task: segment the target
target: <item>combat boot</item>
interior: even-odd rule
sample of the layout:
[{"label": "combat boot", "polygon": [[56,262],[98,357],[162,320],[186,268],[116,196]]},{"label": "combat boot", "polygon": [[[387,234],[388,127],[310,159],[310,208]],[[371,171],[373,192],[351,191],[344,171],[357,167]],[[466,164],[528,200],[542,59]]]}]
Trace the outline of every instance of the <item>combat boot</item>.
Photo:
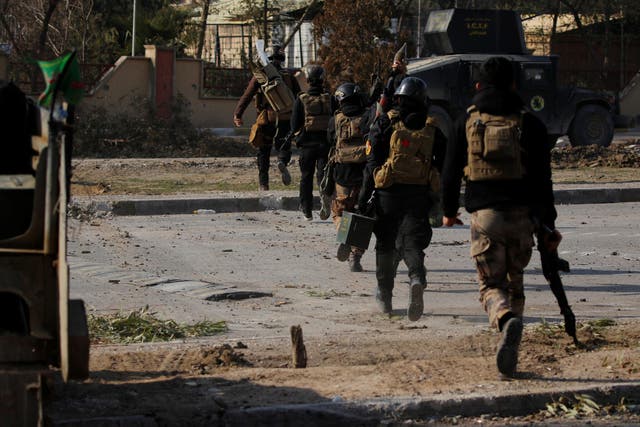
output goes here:
[{"label": "combat boot", "polygon": [[321,208],[319,214],[321,220],[325,220],[328,219],[331,213],[331,197],[321,193],[320,197],[321,201]]},{"label": "combat boot", "polygon": [[357,252],[351,252],[348,261],[351,273],[352,272],[362,272],[363,268],[360,261],[361,261],[362,254]]},{"label": "combat boot", "polygon": [[338,248],[336,256],[338,260],[342,262],[346,261],[349,257],[351,252],[351,247],[345,243],[341,243]]},{"label": "combat boot", "polygon": [[376,276],[378,285],[376,295],[376,302],[381,311],[386,314],[391,314],[392,310],[392,293],[394,286],[394,278],[395,274],[394,269],[394,263],[393,252],[390,253],[376,252]]},{"label": "combat boot", "polygon": [[415,321],[419,320],[423,313],[424,308],[423,297],[423,293],[426,286],[425,282],[419,277],[415,276],[410,278],[409,302],[407,312],[408,319],[411,321]]},{"label": "combat boot", "polygon": [[500,373],[507,377],[513,377],[516,370],[518,359],[518,350],[522,335],[523,326],[521,318],[517,317],[512,317],[503,324],[502,331],[502,337],[498,347],[496,358],[497,367]]},{"label": "combat boot", "polygon": [[385,314],[392,314],[392,292],[385,289],[378,288],[376,294],[376,302],[381,312]]},{"label": "combat boot", "polygon": [[285,186],[287,186],[291,184],[291,176],[286,164],[282,161],[279,161],[277,164],[278,169],[281,173],[282,181]]}]

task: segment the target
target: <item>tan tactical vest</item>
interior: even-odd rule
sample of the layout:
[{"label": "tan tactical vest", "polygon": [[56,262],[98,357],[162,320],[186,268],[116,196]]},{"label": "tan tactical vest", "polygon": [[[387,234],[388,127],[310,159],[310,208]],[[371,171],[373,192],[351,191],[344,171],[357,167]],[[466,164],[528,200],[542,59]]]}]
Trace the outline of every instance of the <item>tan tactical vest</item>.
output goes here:
[{"label": "tan tactical vest", "polygon": [[523,112],[506,116],[498,116],[480,112],[474,104],[468,109],[469,117],[465,126],[468,145],[468,163],[465,169],[465,174],[470,181],[492,180],[502,180],[521,179],[525,171],[522,162],[522,150],[520,142]]},{"label": "tan tactical vest", "polygon": [[366,149],[364,137],[360,129],[360,125],[363,115],[352,117],[345,116],[339,109],[335,115],[336,141],[336,146],[335,161],[338,163],[362,163],[366,161]]},{"label": "tan tactical vest", "polygon": [[429,185],[432,166],[433,147],[435,139],[435,128],[430,118],[428,118],[423,128],[418,130],[411,130],[406,127],[399,118],[397,111],[392,110],[387,114],[392,121],[393,131],[390,141],[389,156],[384,164],[374,171],[375,188],[386,188],[396,183],[407,184]]},{"label": "tan tactical vest", "polygon": [[305,92],[300,94],[300,99],[303,104],[305,116],[304,123],[304,130],[310,132],[327,131],[329,120],[331,116],[331,111],[330,96],[327,92],[319,95],[311,95]]}]

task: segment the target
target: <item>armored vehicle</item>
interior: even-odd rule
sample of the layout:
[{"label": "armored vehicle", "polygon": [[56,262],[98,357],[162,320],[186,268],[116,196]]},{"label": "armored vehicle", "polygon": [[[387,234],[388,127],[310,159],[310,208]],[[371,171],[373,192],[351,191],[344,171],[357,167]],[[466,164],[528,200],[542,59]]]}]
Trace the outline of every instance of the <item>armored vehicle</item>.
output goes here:
[{"label": "armored vehicle", "polygon": [[427,82],[432,103],[432,110],[445,134],[451,134],[454,120],[464,113],[471,102],[479,66],[484,60],[492,56],[502,56],[510,60],[513,64],[517,90],[529,110],[544,122],[553,141],[559,136],[568,135],[572,145],[595,145],[608,146],[611,142],[614,130],[613,109],[605,94],[582,88],[559,85],[557,81],[558,56],[532,56],[526,47],[520,16],[517,12],[504,10],[448,9],[433,11],[429,14],[425,32],[426,45],[432,56],[411,61],[408,66],[408,74],[422,78]]}]

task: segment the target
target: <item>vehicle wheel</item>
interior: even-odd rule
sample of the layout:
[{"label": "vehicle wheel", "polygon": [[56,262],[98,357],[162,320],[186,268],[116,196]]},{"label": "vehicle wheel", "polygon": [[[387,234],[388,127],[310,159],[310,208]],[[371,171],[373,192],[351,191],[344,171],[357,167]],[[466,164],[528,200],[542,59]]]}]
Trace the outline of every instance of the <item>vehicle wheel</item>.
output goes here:
[{"label": "vehicle wheel", "polygon": [[613,119],[610,113],[602,106],[593,104],[589,104],[579,108],[573,120],[569,133],[569,138],[573,146],[596,145],[605,147],[609,146],[613,138],[614,126]]},{"label": "vehicle wheel", "polygon": [[69,317],[68,344],[68,356],[69,364],[68,375],[69,379],[82,380],[89,378],[89,336],[86,312],[83,300],[71,299],[68,302]]},{"label": "vehicle wheel", "polygon": [[451,117],[447,111],[443,107],[436,105],[431,105],[429,109],[429,116],[433,117],[436,122],[436,126],[438,127],[448,140],[451,138],[454,132],[453,129],[453,122]]}]

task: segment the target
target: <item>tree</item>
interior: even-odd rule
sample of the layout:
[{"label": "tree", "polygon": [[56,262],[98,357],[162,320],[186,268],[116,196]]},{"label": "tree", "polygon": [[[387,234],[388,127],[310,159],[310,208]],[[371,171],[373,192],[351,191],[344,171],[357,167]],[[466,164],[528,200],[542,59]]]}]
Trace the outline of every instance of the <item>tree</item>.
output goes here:
[{"label": "tree", "polygon": [[266,45],[269,41],[270,37],[269,32],[268,20],[270,15],[273,16],[279,14],[280,10],[280,4],[278,0],[240,0],[238,7],[233,11],[239,19],[254,21],[254,31],[258,39],[263,39]]},{"label": "tree", "polygon": [[349,2],[337,0],[326,0],[322,12],[314,20],[314,27],[315,37],[321,42],[318,54],[321,59],[329,77],[329,83],[334,87],[345,78],[345,73],[349,73],[351,78],[363,88],[367,88],[370,84],[370,76],[374,71],[381,72],[382,63],[387,69],[391,62],[395,51],[403,40],[395,41],[390,32],[390,24],[391,12],[395,7],[393,0],[356,0]]},{"label": "tree", "polygon": [[202,0],[202,12],[200,18],[200,24],[198,34],[197,44],[196,51],[196,58],[201,59],[204,46],[206,31],[207,23],[207,19],[209,15],[210,5],[210,0]]}]

